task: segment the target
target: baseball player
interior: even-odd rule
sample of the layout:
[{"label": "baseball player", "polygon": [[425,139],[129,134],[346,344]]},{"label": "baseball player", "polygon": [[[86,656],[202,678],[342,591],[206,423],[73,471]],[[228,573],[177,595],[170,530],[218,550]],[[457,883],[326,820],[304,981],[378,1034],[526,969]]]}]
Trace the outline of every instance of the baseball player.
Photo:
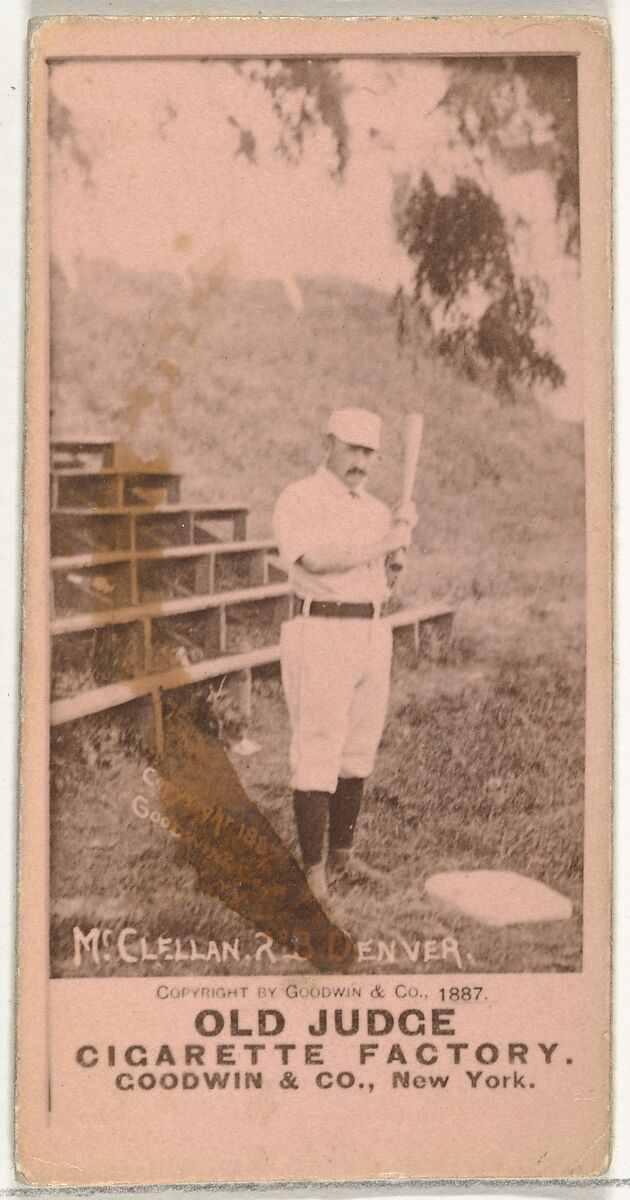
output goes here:
[{"label": "baseball player", "polygon": [[387,557],[409,543],[416,520],[415,506],[407,505],[392,517],[387,506],[367,491],[365,485],[380,447],[381,419],[376,413],[359,408],[341,408],[332,414],[326,427],[326,460],[313,475],[287,486],[274,509],[274,534],[296,598],[295,617],[283,625],[281,635],[281,670],[291,729],[291,760],[295,818],[302,861],[312,892],[324,903],[328,898],[324,843],[328,829],[328,865],[354,882],[375,877],[379,874],[356,856],[353,849],[353,836],[362,801],[364,779],[371,774],[386,715],[391,665],[391,628],[380,616],[389,593]]}]

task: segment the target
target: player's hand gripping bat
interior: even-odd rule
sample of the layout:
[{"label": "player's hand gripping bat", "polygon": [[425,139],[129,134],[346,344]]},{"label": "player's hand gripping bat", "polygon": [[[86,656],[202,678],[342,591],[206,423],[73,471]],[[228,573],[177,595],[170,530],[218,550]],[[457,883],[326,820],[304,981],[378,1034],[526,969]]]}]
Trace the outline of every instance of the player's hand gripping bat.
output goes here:
[{"label": "player's hand gripping bat", "polygon": [[[411,503],[422,439],[424,419],[422,414],[412,413],[406,417],[404,427],[404,451],[403,484],[401,502],[401,507]],[[387,561],[387,566],[390,572],[397,574],[402,570],[405,564],[406,551],[403,547],[388,556]]]}]

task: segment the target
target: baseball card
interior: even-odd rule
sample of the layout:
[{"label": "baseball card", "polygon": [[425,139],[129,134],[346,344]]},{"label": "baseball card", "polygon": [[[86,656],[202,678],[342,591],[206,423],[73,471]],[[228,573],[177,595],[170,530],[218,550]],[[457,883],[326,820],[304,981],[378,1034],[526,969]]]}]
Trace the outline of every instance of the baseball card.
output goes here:
[{"label": "baseball card", "polygon": [[588,1177],[605,1173],[609,1155],[611,672],[610,571],[610,95],[608,26],[599,18],[56,18],[32,24],[29,47],[28,295],[17,1073],[17,1166],[23,1179],[38,1186]]}]

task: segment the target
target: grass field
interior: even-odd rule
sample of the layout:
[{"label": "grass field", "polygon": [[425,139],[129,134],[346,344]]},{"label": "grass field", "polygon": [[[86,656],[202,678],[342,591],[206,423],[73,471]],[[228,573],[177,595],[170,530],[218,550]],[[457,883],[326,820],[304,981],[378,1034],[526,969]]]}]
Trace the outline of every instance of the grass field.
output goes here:
[{"label": "grass field", "polygon": [[[371,891],[359,887],[334,893],[333,917],[359,941],[458,938],[464,969],[482,971],[570,970],[579,968],[582,859],[582,673],[578,665],[568,666],[568,655],[553,655],[543,635],[529,657],[518,653],[519,630],[493,661],[476,656],[475,622],[492,620],[481,604],[460,612],[459,624],[470,632],[458,634],[446,663],[396,667],[390,717],[358,834],[358,850],[386,872],[384,884]],[[104,731],[102,723],[83,735],[84,758],[68,753],[69,734],[61,734],[52,812],[53,944],[55,971],[72,973],[72,926],[104,925],[116,932],[131,924],[154,942],[159,935],[204,941],[238,938],[251,955],[259,944],[247,925],[197,888],[195,872],[179,860],[177,843],[170,833],[134,810],[134,797],[144,796],[148,804],[135,810],[159,810],[158,794],[142,780],[146,759],[120,746],[113,723]],[[422,895],[426,876],[446,868],[508,868],[547,882],[572,899],[576,918],[570,922],[491,931],[437,907]],[[250,733],[261,745],[261,753],[244,760],[233,756],[249,794],[291,849],[295,848],[287,774],[287,724],[278,683],[261,683]],[[226,964],[225,972],[269,971],[267,956],[257,964]],[[427,964],[420,969],[459,969],[452,962]],[[296,971],[296,962],[279,960],[272,969]],[[148,973],[164,973],[164,965],[147,964]],[[189,970],[189,965],[170,963],[173,973]],[[96,966],[87,960],[82,970],[93,975]],[[418,969],[398,960],[396,970]],[[103,962],[97,970],[108,973],[111,965]],[[216,972],[216,964],[196,968]]]},{"label": "grass field", "polygon": [[[404,946],[457,938],[463,971],[568,971],[580,969],[584,739],[584,517],[582,433],[530,404],[502,408],[484,389],[429,360],[420,379],[397,357],[386,300],[377,293],[329,280],[305,285],[305,313],[295,315],[272,285],[240,286],[193,309],[200,332],[195,344],[178,350],[181,383],[168,402],[174,464],[186,472],[186,492],[193,500],[248,497],[253,509],[252,533],[268,533],[270,507],[279,489],[317,462],[316,435],[326,409],[341,401],[371,404],[384,413],[389,431],[377,491],[394,501],[400,415],[422,404],[427,430],[418,495],[421,518],[404,590],[411,597],[448,599],[458,606],[453,642],[443,662],[396,662],[387,727],[358,833],[358,851],[386,873],[382,886],[334,891],[333,918],[368,948],[356,971],[460,971],[454,958],[411,961]],[[195,872],[179,855],[176,839],[148,814],[160,807],[142,775],[148,761],[115,718],[97,717],[53,733],[51,793],[51,945],[53,974],[238,974],[300,971],[306,968],[275,948],[273,963],[253,928],[200,889]],[[94,347],[109,299],[92,291],[80,320],[66,295],[55,308],[59,328],[54,421],[57,437],[74,427],[100,437],[119,430],[125,407],[119,355],[91,350],[83,368],[84,395],[63,384],[79,371],[81,345]],[[429,902],[422,886],[428,875],[447,868],[512,869],[546,882],[570,898],[575,912],[572,921],[490,930]],[[271,678],[258,685],[249,735],[262,747],[254,757],[234,760],[251,797],[291,849],[295,849],[288,778],[288,731],[280,684]],[[154,949],[158,936],[205,944],[239,941],[240,960],[124,963],[112,960],[73,962],[73,927],[119,930],[132,925]],[[162,279],[162,303],[173,318],[185,300]],[[126,336],[127,372],[139,378],[131,327]],[[378,940],[395,947],[395,962],[378,961]],[[134,312],[143,312],[140,284],[134,281]]]}]

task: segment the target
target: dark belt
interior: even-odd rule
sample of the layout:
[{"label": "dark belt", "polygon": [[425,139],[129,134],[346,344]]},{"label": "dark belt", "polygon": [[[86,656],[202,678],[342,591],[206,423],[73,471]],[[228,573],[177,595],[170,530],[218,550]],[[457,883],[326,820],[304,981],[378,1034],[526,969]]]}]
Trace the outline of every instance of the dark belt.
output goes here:
[{"label": "dark belt", "polygon": [[[357,618],[372,619],[375,615],[382,616],[384,604],[377,613],[372,603],[359,603],[312,600],[307,615],[316,617],[339,618]],[[295,597],[294,614],[298,615],[304,613],[306,601],[301,597]]]}]

